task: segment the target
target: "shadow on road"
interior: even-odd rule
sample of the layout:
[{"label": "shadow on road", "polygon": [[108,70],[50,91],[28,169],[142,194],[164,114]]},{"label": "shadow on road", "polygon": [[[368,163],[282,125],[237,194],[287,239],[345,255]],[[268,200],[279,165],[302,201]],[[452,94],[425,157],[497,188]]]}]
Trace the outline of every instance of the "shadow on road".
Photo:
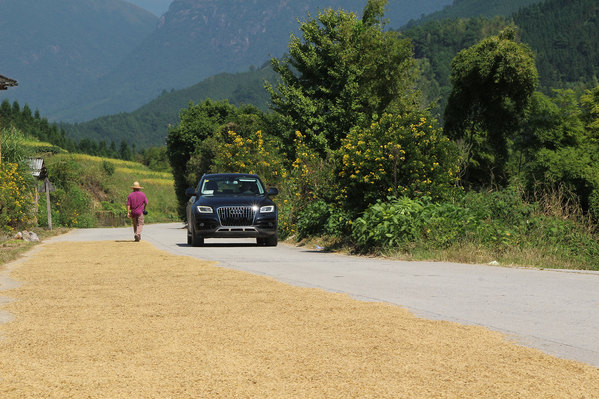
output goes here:
[{"label": "shadow on road", "polygon": [[[208,247],[213,248],[217,248],[222,247],[220,248],[233,247],[258,247],[258,245],[257,244],[247,243],[207,243],[203,245],[196,248]],[[192,245],[188,244],[179,243],[175,245],[179,246],[177,247],[192,247]]]}]

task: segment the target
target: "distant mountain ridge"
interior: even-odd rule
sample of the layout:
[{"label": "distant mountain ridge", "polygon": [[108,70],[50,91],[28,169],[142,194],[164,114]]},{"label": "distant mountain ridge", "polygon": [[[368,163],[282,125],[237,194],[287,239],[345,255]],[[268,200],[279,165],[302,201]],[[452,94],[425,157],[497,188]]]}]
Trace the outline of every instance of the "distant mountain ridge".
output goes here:
[{"label": "distant mountain ridge", "polygon": [[[224,72],[233,73],[247,71],[251,65],[262,66],[271,56],[280,57],[286,51],[290,34],[297,31],[299,19],[305,19],[308,13],[315,14],[323,8],[346,9],[360,15],[367,0],[307,0],[301,1],[279,0],[175,0],[160,20],[155,31],[137,48],[126,57],[120,65],[108,74],[87,86],[68,108],[55,114],[55,118],[66,121],[90,119],[99,115],[133,110],[154,98],[163,90],[179,89],[191,86],[210,76]],[[386,14],[391,26],[399,27],[410,19],[441,8],[452,0],[390,0]]]},{"label": "distant mountain ridge", "polygon": [[[565,82],[576,82],[576,75],[581,79],[599,73],[599,53],[597,36],[599,7],[592,7],[598,0],[576,0],[575,5],[566,0],[551,0],[525,8],[518,13],[490,19],[476,18],[465,20],[432,21],[401,31],[414,41],[416,58],[427,58],[433,73],[431,77],[439,87],[440,91],[431,95],[445,97],[450,89],[449,78],[451,60],[458,51],[474,44],[486,36],[497,33],[514,19],[520,26],[524,39],[539,55],[537,60],[542,83],[552,79],[554,75],[569,77]],[[160,145],[164,143],[169,123],[177,123],[178,110],[187,106],[190,99],[197,103],[207,98],[218,99],[228,99],[235,104],[252,104],[265,109],[269,97],[261,85],[261,81],[276,79],[269,67],[237,74],[219,74],[186,89],[164,92],[154,100],[132,112],[102,117],[89,122],[73,125],[64,125],[68,135],[77,138],[88,137],[118,141],[134,138],[137,142],[149,145]],[[559,44],[559,59],[553,60],[549,49]],[[578,67],[574,68],[563,61],[574,62]],[[579,68],[585,68],[590,71],[582,75]],[[580,45],[582,38],[587,38],[584,45]],[[515,4],[513,11],[521,8]],[[573,43],[562,48],[565,43]],[[567,26],[576,26],[570,30]]]},{"label": "distant mountain ridge", "polygon": [[97,79],[111,70],[153,31],[158,21],[157,17],[147,11],[121,0],[0,0],[0,52],[0,73],[15,79],[19,82],[19,86],[4,93],[2,97],[16,99],[22,104],[29,103],[33,109],[39,109],[45,114],[51,114],[71,100],[74,92],[81,90],[88,81]]}]

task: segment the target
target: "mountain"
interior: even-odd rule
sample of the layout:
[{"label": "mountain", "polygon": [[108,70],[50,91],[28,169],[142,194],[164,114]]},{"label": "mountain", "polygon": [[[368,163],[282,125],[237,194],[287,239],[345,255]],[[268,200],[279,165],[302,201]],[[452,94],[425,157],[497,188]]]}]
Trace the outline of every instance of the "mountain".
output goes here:
[{"label": "mountain", "polygon": [[[530,45],[537,55],[541,86],[545,90],[584,84],[594,86],[599,75],[598,14],[597,0],[549,0],[543,3],[532,5],[512,15],[492,17],[460,18],[424,22],[401,30],[402,35],[411,39],[414,43],[415,57],[421,60],[430,87],[423,87],[430,99],[440,101],[436,113],[442,114],[445,99],[451,89],[449,78],[451,61],[459,51],[473,45],[487,36],[496,34],[514,20],[522,33],[523,41]],[[228,100],[235,105],[252,104],[265,110],[270,98],[261,85],[264,80],[273,81],[277,78],[269,67],[235,74],[218,74],[186,89],[165,91],[156,99],[132,112],[101,117],[88,122],[63,126],[70,138],[91,138],[118,142],[125,140],[138,143],[140,147],[163,144],[167,133],[167,125],[178,123],[178,113],[181,108],[187,107],[190,100],[198,103],[207,98]]]},{"label": "mountain", "polygon": [[[66,121],[83,121],[102,115],[134,110],[166,90],[188,87],[210,76],[224,72],[234,73],[247,70],[251,65],[262,65],[272,56],[279,57],[286,51],[290,34],[297,31],[299,19],[305,19],[308,13],[315,14],[321,9],[330,7],[355,11],[359,16],[367,0],[308,0],[302,1],[280,0],[176,0],[171,3],[169,10],[162,16],[156,29],[112,71],[98,80],[91,82],[69,106],[53,113],[55,119]],[[409,20],[441,8],[452,0],[391,0],[387,8],[387,16],[391,26],[400,26]]]},{"label": "mountain", "polygon": [[149,103],[130,113],[121,113],[99,117],[87,122],[61,125],[69,138],[81,140],[85,138],[97,141],[113,141],[117,143],[124,141],[136,144],[137,149],[146,147],[164,145],[169,124],[175,125],[179,123],[178,115],[181,109],[188,107],[190,102],[199,103],[209,98],[213,100],[227,100],[234,105],[253,105],[263,110],[267,110],[270,99],[269,95],[264,88],[264,81],[274,82],[277,76],[271,68],[266,66],[260,69],[237,74],[223,73],[208,78],[201,82],[186,89],[166,91]]},{"label": "mountain", "polygon": [[90,81],[96,80],[116,67],[121,60],[135,48],[155,29],[158,19],[149,12],[124,1],[116,0],[0,0],[0,50],[3,55],[0,59],[0,73],[17,80],[20,85],[5,92],[3,96],[46,112],[53,112],[71,102],[74,93],[78,92]]}]

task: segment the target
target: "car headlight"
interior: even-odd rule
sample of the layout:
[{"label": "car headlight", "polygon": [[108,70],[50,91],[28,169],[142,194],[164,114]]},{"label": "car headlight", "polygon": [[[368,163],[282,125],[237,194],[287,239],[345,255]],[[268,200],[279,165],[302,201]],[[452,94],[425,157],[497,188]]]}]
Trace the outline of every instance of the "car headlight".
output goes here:
[{"label": "car headlight", "polygon": [[260,213],[270,213],[274,212],[275,208],[274,205],[269,205],[265,206],[262,206],[260,209]]},{"label": "car headlight", "polygon": [[211,207],[207,206],[197,206],[197,209],[199,213],[213,213],[213,209]]}]

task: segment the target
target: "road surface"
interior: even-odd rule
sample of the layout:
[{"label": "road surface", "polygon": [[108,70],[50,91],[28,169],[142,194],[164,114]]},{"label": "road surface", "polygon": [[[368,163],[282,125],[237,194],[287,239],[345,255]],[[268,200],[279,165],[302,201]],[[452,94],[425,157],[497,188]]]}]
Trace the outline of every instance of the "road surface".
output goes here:
[{"label": "road surface", "polygon": [[[299,286],[318,288],[333,292],[345,293],[359,300],[393,303],[408,309],[420,317],[457,322],[463,324],[484,326],[503,333],[520,344],[536,348],[558,357],[579,361],[599,367],[599,273],[529,269],[433,262],[409,262],[350,256],[322,252],[312,248],[304,248],[281,244],[277,247],[257,247],[254,240],[239,240],[207,239],[205,247],[191,247],[186,244],[186,231],[181,223],[145,225],[142,239],[170,253],[219,262],[220,266],[272,277],[280,281]],[[130,241],[135,245],[131,228],[81,229],[52,239],[54,241],[97,241],[101,240]]]}]

